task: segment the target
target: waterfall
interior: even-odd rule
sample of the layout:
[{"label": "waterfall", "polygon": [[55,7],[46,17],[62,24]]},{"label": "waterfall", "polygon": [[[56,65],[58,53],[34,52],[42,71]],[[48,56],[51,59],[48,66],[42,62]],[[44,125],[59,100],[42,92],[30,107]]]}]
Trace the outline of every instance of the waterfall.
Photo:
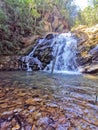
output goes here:
[{"label": "waterfall", "polygon": [[71,33],[64,33],[62,34],[61,34],[54,38],[52,45],[53,47],[52,56],[53,54],[54,58],[55,59],[51,60],[50,64],[47,65],[45,69],[45,71],[51,71],[53,69],[54,72],[75,72],[79,71],[77,69],[76,57],[77,49],[77,43],[76,39],[74,39],[71,35]]},{"label": "waterfall", "polygon": [[[55,72],[76,72],[78,71],[77,66],[76,60],[77,48],[77,40],[73,37],[71,33],[64,33],[60,34],[55,34],[57,35],[50,34],[48,35],[44,38],[39,40],[36,44],[32,51],[26,56],[23,58],[25,63],[26,63],[27,69],[27,71],[31,71],[30,65],[34,66],[34,64],[36,64],[40,70],[44,69],[44,71]],[[49,46],[51,48],[53,49],[48,53],[52,55],[49,62],[47,62],[45,61],[49,58],[47,57],[49,56],[45,55],[47,51],[44,51],[45,47],[47,50]],[[45,57],[44,61],[43,62],[43,57]],[[42,66],[44,65],[45,67]]]}]

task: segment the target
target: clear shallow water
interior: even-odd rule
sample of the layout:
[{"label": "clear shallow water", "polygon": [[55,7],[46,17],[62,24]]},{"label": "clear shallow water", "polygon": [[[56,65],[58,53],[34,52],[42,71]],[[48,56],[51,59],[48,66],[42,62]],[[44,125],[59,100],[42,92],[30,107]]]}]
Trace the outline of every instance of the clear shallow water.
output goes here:
[{"label": "clear shallow water", "polygon": [[[6,81],[7,83],[7,80],[13,84],[14,81],[16,81],[20,83],[20,84],[23,83],[25,84],[25,87],[35,87],[32,85],[36,84],[39,87],[44,86],[41,88],[45,87],[49,87],[52,88],[52,85],[56,85],[56,86],[58,89],[61,85],[63,88],[67,88],[65,87],[70,86],[74,88],[75,87],[79,87],[80,89],[85,87],[85,89],[89,87],[90,88],[94,88],[98,87],[98,76],[95,76],[86,74],[84,75],[76,73],[75,74],[73,73],[74,74],[70,73],[68,74],[56,73],[52,74],[48,72],[49,73],[45,72],[27,72],[21,71],[19,72],[15,71],[13,72],[0,72],[0,80],[2,81]],[[17,87],[16,85],[15,87]]]},{"label": "clear shallow water", "polygon": [[38,88],[43,90],[46,89],[53,92],[50,94],[54,94],[56,96],[62,97],[64,98],[68,94],[75,96],[81,96],[85,99],[87,98],[93,100],[93,102],[96,98],[96,94],[98,87],[98,76],[88,75],[84,75],[76,73],[71,74],[66,74],[56,73],[52,74],[44,72],[22,72],[24,71],[19,72],[15,71],[16,72],[0,72],[0,78],[1,86],[3,83],[5,87],[10,86],[17,88],[17,87],[32,88]]},{"label": "clear shallow water", "polygon": [[[53,74],[42,72],[20,72],[14,71],[16,72],[0,72],[0,117],[1,117],[6,115],[1,115],[8,111],[18,111],[17,113],[25,117],[31,126],[34,125],[29,121],[32,120],[30,119],[35,120],[34,114],[32,109],[30,108],[34,107],[35,112],[41,113],[41,115],[36,121],[35,126],[38,130],[39,129],[38,122],[46,124],[47,120],[51,118],[55,123],[50,123],[50,125],[48,121],[49,126],[49,128],[51,124],[53,128],[57,130],[69,129],[84,130],[84,129],[89,130],[97,130],[98,128],[98,102],[96,102],[96,95],[98,95],[98,76],[86,75],[78,74],[80,75],[62,74],[56,73],[52,75]],[[28,115],[28,119],[26,116],[26,113],[23,111],[27,111]],[[44,128],[42,125],[42,130],[49,130]],[[6,117],[7,118],[9,117],[9,113]],[[6,99],[9,103],[8,105],[6,101]],[[19,100],[19,104],[18,102],[17,100]],[[13,103],[15,103],[14,105],[13,107]],[[43,110],[39,109],[43,108]],[[43,112],[45,113],[47,114],[43,114]],[[23,107],[26,106],[26,108]],[[48,112],[45,111],[47,110]],[[32,119],[31,117],[32,114]]]}]

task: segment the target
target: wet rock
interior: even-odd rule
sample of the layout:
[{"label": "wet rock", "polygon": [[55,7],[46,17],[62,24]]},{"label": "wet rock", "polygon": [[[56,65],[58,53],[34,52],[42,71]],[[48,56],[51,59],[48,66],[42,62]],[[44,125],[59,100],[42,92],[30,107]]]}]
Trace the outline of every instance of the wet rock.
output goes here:
[{"label": "wet rock", "polygon": [[83,66],[84,64],[84,66],[92,63],[92,57],[90,56],[88,56],[84,58],[82,57],[77,58],[77,62],[79,66]]},{"label": "wet rock", "polygon": [[94,65],[91,65],[83,67],[81,67],[79,68],[80,72],[85,73],[89,73],[93,74],[94,73],[98,73],[98,64]]},{"label": "wet rock", "polygon": [[54,38],[54,34],[48,34],[48,36],[47,34],[45,38],[48,39],[46,40],[53,39]]},{"label": "wet rock", "polygon": [[92,55],[96,54],[97,53],[98,55],[98,45],[97,45],[92,49],[91,49],[89,53]]}]

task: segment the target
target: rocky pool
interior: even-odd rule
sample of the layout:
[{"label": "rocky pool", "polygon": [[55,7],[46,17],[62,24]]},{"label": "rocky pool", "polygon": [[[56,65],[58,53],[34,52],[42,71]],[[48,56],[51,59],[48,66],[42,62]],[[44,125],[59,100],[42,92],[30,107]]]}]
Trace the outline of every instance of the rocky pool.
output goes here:
[{"label": "rocky pool", "polygon": [[21,71],[19,72],[15,71],[13,72],[0,72],[0,130],[98,130],[98,98],[97,100],[98,92],[98,76],[89,75],[67,74],[53,74],[42,72],[27,72]]}]

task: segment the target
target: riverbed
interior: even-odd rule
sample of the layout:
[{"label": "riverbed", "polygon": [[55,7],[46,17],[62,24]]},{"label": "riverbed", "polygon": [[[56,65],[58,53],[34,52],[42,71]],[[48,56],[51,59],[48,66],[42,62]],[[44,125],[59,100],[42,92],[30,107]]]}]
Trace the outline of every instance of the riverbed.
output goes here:
[{"label": "riverbed", "polygon": [[52,74],[44,72],[35,72],[16,71],[12,72],[0,72],[0,130],[19,130],[17,129],[24,130],[98,130],[98,98],[97,100],[98,92],[98,76],[89,75],[75,74]]}]

